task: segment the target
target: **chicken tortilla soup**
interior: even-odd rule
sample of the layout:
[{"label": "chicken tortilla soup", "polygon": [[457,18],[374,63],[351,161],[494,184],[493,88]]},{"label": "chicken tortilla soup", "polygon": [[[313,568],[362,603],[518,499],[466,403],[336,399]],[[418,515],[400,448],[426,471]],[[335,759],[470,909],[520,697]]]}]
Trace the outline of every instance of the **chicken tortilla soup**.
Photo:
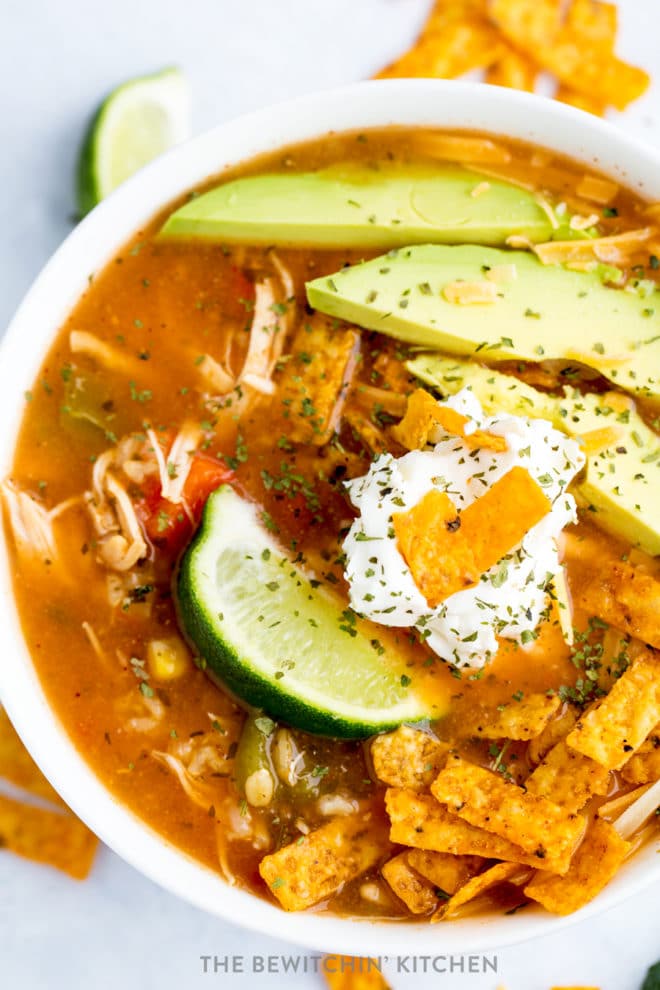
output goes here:
[{"label": "chicken tortilla soup", "polygon": [[97,273],[62,328],[28,394],[11,475],[1,483],[20,619],[44,690],[71,738],[106,787],[162,836],[236,884],[291,911],[324,910],[355,917],[442,921],[475,911],[512,911],[532,901],[557,914],[573,913],[597,895],[640,844],[656,839],[660,796],[660,441],[660,210],[596,171],[538,148],[476,134],[390,129],[346,134],[284,149],[226,172],[172,204]]}]

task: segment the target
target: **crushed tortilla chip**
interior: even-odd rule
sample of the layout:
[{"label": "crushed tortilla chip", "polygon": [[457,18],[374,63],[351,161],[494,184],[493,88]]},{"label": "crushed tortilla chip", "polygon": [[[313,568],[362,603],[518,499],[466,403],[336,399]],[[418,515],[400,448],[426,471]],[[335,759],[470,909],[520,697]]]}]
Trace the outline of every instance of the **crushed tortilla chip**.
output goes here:
[{"label": "crushed tortilla chip", "polygon": [[0,776],[16,786],[32,794],[43,798],[63,807],[67,807],[58,794],[43,775],[28,753],[11,723],[7,714],[4,709],[0,708]]},{"label": "crushed tortilla chip", "polygon": [[610,236],[583,240],[563,241],[552,241],[541,244],[536,244],[531,247],[543,264],[557,264],[561,263],[599,261],[614,264],[626,262],[635,252],[643,250],[646,243],[655,231],[652,227],[646,227]]},{"label": "crushed tortilla chip", "polygon": [[485,279],[478,281],[472,281],[458,280],[445,284],[442,290],[442,294],[449,303],[463,306],[470,305],[490,305],[496,303],[498,298],[497,285]]},{"label": "crushed tortilla chip", "polygon": [[591,901],[609,882],[619,869],[630,849],[630,843],[622,839],[611,825],[597,817],[592,823],[583,842],[575,854],[568,873],[562,877],[550,875],[545,871],[539,871],[525,888],[525,894],[554,914],[567,915],[577,911]]},{"label": "crushed tortilla chip", "polygon": [[403,852],[384,864],[381,869],[381,873],[394,893],[407,907],[412,914],[428,914],[438,906],[438,899],[433,883],[418,874],[410,865],[407,852]]},{"label": "crushed tortilla chip", "polygon": [[530,58],[508,46],[505,51],[495,64],[488,69],[485,78],[486,83],[533,93],[538,72],[538,67]]},{"label": "crushed tortilla chip", "polygon": [[[476,856],[538,867],[539,857],[524,851],[521,847],[482,828],[475,827],[453,813],[431,796],[410,791],[391,788],[386,792],[386,806],[391,822],[390,838],[392,842],[428,851],[449,853],[459,856]],[[564,868],[564,864],[559,862],[558,867]],[[544,860],[546,867],[549,861]]]},{"label": "crushed tortilla chip", "polygon": [[34,861],[52,866],[79,880],[85,879],[90,872],[98,845],[98,839],[73,815],[46,810],[17,801],[0,794],[0,847],[5,848],[18,855]]},{"label": "crushed tortilla chip", "polygon": [[546,798],[529,794],[521,787],[506,781],[497,773],[480,767],[456,755],[451,757],[430,788],[437,800],[446,804],[449,810],[476,827],[483,828],[520,847],[529,854],[552,861],[552,872],[565,872],[568,868],[573,851],[584,833],[585,823],[581,816],[569,813]]},{"label": "crushed tortilla chip", "polygon": [[449,747],[425,732],[402,724],[395,731],[376,736],[371,743],[370,754],[375,774],[378,779],[389,786],[414,790],[425,790],[429,787],[445,760]]},{"label": "crushed tortilla chip", "polygon": [[260,874],[283,908],[288,911],[302,910],[332,895],[346,882],[366,871],[387,853],[389,847],[386,824],[362,814],[337,818],[262,859],[259,865]]},{"label": "crushed tortilla chip", "polygon": [[625,434],[622,427],[613,426],[589,431],[576,437],[586,455],[591,456],[599,453],[608,448],[615,448]]},{"label": "crushed tortilla chip", "polygon": [[417,505],[407,512],[393,514],[393,525],[399,548],[419,588],[432,608],[456,592],[476,585],[481,576],[517,545],[531,528],[550,511],[551,505],[542,490],[525,469],[516,466],[496,482],[483,495],[459,514],[449,496],[434,489],[427,493]]},{"label": "crushed tortilla chip", "polygon": [[525,781],[525,788],[529,794],[546,797],[569,813],[580,811],[593,795],[607,795],[610,785],[610,772],[588,757],[574,751],[563,740],[547,753],[544,760]]},{"label": "crushed tortilla chip", "polygon": [[616,560],[602,565],[585,574],[579,585],[574,598],[575,605],[583,609],[587,614],[596,616],[610,625],[633,637],[660,650],[660,581],[628,561]]},{"label": "crushed tortilla chip", "polygon": [[286,362],[279,390],[289,440],[322,446],[329,440],[338,422],[358,352],[359,336],[356,329],[316,313],[312,319],[304,321],[293,341],[290,358]]},{"label": "crushed tortilla chip", "polygon": [[448,900],[443,904],[439,906],[432,919],[433,922],[449,919],[464,905],[506,882],[513,882],[516,878],[522,883],[529,879],[529,869],[514,863],[499,863],[469,880]]},{"label": "crushed tortilla chip", "polygon": [[577,722],[578,712],[573,706],[567,705],[560,715],[548,723],[544,730],[534,739],[530,743],[528,750],[528,756],[531,763],[536,764],[540,763],[546,754],[558,743],[565,738]]},{"label": "crushed tortilla chip", "polygon": [[576,188],[577,195],[583,198],[587,199],[604,206],[610,205],[616,198],[619,192],[620,187],[617,183],[611,180],[589,174],[585,174]]},{"label": "crushed tortilla chip", "polygon": [[505,438],[490,432],[479,430],[469,432],[466,428],[470,423],[470,419],[450,407],[438,403],[424,388],[418,388],[409,396],[405,414],[401,422],[392,428],[392,435],[396,441],[409,450],[423,449],[431,441],[437,426],[442,427],[447,433],[460,437],[470,449],[488,449],[498,452],[507,451],[507,444]]},{"label": "crushed tortilla chip", "polygon": [[578,720],[576,726],[567,738],[568,746],[590,758],[609,770],[619,770],[642,745],[660,720],[660,655],[652,650],[646,650],[625,672],[614,684],[608,695],[599,703]]},{"label": "crushed tortilla chip", "polygon": [[355,440],[367,451],[373,455],[386,451],[388,447],[387,440],[383,433],[370,419],[359,410],[352,407],[346,410],[344,414],[344,422],[349,426]]},{"label": "crushed tortilla chip", "polygon": [[627,782],[634,785],[640,785],[654,782],[660,779],[660,725],[658,725],[639,749],[635,755],[631,757],[621,770],[621,777]]},{"label": "crushed tortilla chip", "polygon": [[540,735],[548,723],[562,706],[558,696],[539,693],[531,694],[519,701],[514,700],[493,709],[481,710],[475,714],[474,722],[469,720],[467,724],[461,726],[461,732],[464,736],[468,732],[478,738],[493,739],[530,740]]},{"label": "crushed tortilla chip", "polygon": [[381,971],[379,961],[375,959],[335,955],[328,955],[323,958],[321,966],[328,990],[390,990],[390,986],[385,979]]},{"label": "crushed tortilla chip", "polygon": [[482,856],[464,856],[418,849],[410,849],[407,854],[409,864],[420,874],[432,883],[434,887],[448,895],[452,895],[470,879],[481,871],[486,861]]}]

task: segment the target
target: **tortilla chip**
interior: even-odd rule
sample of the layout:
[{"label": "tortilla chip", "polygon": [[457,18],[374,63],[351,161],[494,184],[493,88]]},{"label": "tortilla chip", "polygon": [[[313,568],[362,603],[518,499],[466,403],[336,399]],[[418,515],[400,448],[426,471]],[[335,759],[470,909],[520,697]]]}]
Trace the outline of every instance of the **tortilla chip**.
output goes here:
[{"label": "tortilla chip", "polygon": [[617,872],[630,850],[630,843],[622,839],[611,825],[597,817],[592,823],[583,842],[575,854],[568,873],[563,877],[551,876],[545,871],[539,871],[525,889],[526,895],[544,906],[547,910],[560,915],[568,915],[582,908],[601,892]]},{"label": "tortilla chip", "polygon": [[291,354],[285,365],[280,387],[281,400],[289,439],[295,442],[313,444],[318,446],[326,444],[338,423],[350,378],[356,361],[359,336],[356,330],[331,318],[316,314],[310,319],[303,322],[292,343]]},{"label": "tortilla chip", "polygon": [[432,132],[419,133],[413,137],[411,142],[416,152],[440,160],[474,164],[483,163],[507,164],[511,159],[511,153],[505,146],[489,138],[464,135],[455,135]]},{"label": "tortilla chip", "polygon": [[407,852],[403,852],[383,865],[381,872],[386,881],[394,893],[407,907],[412,914],[427,914],[438,906],[438,898],[433,884],[415,871],[409,864]]},{"label": "tortilla chip", "polygon": [[618,16],[616,4],[607,2],[603,0],[572,0],[567,13],[564,28],[565,32],[579,39],[590,51],[597,50],[612,54],[616,41],[618,26]]},{"label": "tortilla chip", "polygon": [[600,117],[604,117],[608,106],[600,99],[596,96],[577,91],[566,85],[560,85],[555,94],[555,99],[566,104]]},{"label": "tortilla chip", "polygon": [[[507,444],[505,438],[486,431],[477,430],[466,432],[470,419],[448,406],[441,405],[424,388],[418,388],[409,396],[405,416],[392,430],[392,435],[396,441],[409,450],[421,450],[429,443],[438,426],[448,433],[461,438],[470,449],[488,449],[498,452],[507,451]],[[486,283],[494,288],[491,283]]]},{"label": "tortilla chip", "polygon": [[566,872],[572,854],[584,832],[585,822],[581,816],[568,813],[546,798],[529,794],[523,788],[504,780],[501,775],[473,764],[456,755],[450,755],[445,767],[431,786],[431,792],[437,800],[446,804],[449,810],[476,827],[485,829],[520,847],[528,854],[553,861],[552,872]]},{"label": "tortilla chip", "polygon": [[390,986],[385,979],[380,969],[379,960],[367,958],[333,955],[326,955],[322,962],[322,971],[329,990],[390,990]]},{"label": "tortilla chip", "polygon": [[594,568],[580,582],[575,595],[575,605],[590,615],[594,615],[630,636],[654,647],[660,649],[660,581],[625,561],[617,560]]},{"label": "tortilla chip", "polygon": [[337,818],[262,859],[259,865],[259,872],[269,888],[286,911],[302,910],[332,895],[345,883],[364,872],[380,860],[390,848],[386,824],[362,814]]},{"label": "tortilla chip", "polygon": [[449,747],[425,732],[403,725],[394,731],[375,737],[371,743],[370,754],[375,774],[379,780],[390,786],[418,791],[428,789],[445,760]]},{"label": "tortilla chip", "polygon": [[69,814],[50,811],[14,800],[0,794],[0,847],[5,848],[16,854],[31,860],[52,866],[79,880],[85,879],[90,872],[98,844],[97,838],[76,818]]},{"label": "tortilla chip", "polygon": [[610,772],[591,759],[570,749],[564,739],[547,753],[544,760],[525,781],[525,789],[530,794],[547,798],[567,812],[572,813],[581,810],[592,796],[597,795],[606,796],[610,787]]},{"label": "tortilla chip", "polygon": [[500,739],[523,740],[527,741],[539,736],[549,722],[558,711],[562,703],[557,695],[531,694],[519,701],[513,700],[494,709],[484,709],[476,714],[475,721],[461,726],[461,734],[466,735],[468,732],[475,737],[493,740]]},{"label": "tortilla chip", "polygon": [[653,232],[653,228],[645,227],[610,236],[583,240],[561,241],[552,241],[541,244],[536,244],[531,247],[543,264],[575,263],[600,261],[613,264],[624,263],[637,253],[645,250],[645,246]]},{"label": "tortilla chip", "polygon": [[529,875],[529,869],[514,863],[498,863],[489,869],[467,881],[446,903],[439,906],[432,919],[433,922],[449,919],[461,907],[505,882],[510,882],[519,877],[521,881]]},{"label": "tortilla chip", "polygon": [[621,771],[621,778],[632,785],[640,785],[654,782],[660,779],[660,724],[655,729],[635,754],[623,767]]},{"label": "tortilla chip", "polygon": [[516,546],[533,526],[550,511],[551,505],[540,487],[522,467],[514,467],[480,497],[459,514],[448,495],[432,489],[411,511],[393,514],[393,524],[399,548],[411,571],[416,584],[432,608],[454,593],[477,584],[480,576]]},{"label": "tortilla chip", "polygon": [[495,859],[537,867],[539,862],[539,857],[527,853],[520,847],[484,829],[473,826],[448,810],[431,796],[410,791],[391,788],[386,793],[386,806],[391,822],[390,838],[392,842],[428,851],[449,853],[459,856],[479,856],[485,859]]},{"label": "tortilla chip", "polygon": [[558,34],[561,26],[562,6],[560,0],[490,0],[488,7],[490,17],[515,47],[525,52],[533,53],[538,61],[540,51],[551,43]]},{"label": "tortilla chip", "polygon": [[538,72],[538,66],[525,55],[508,46],[506,50],[497,62],[488,69],[485,78],[486,83],[529,92],[533,92]]},{"label": "tortilla chip", "polygon": [[385,435],[373,423],[369,418],[356,409],[350,408],[345,411],[344,420],[350,428],[354,439],[361,444],[363,448],[371,454],[377,454],[387,450],[388,444]]},{"label": "tortilla chip", "polygon": [[574,729],[567,738],[568,745],[575,750],[591,758],[608,770],[619,770],[642,745],[660,720],[660,654],[647,649],[625,672],[615,683],[608,695],[579,719]]},{"label": "tortilla chip", "polygon": [[412,48],[393,63],[377,74],[376,78],[413,78],[417,77],[438,78],[454,78],[474,69],[484,69],[496,62],[502,51],[502,41],[497,31],[483,18],[471,15],[446,23],[443,27],[427,31]]},{"label": "tortilla chip", "polygon": [[532,764],[538,764],[549,751],[568,735],[578,720],[578,711],[572,706],[567,705],[561,715],[549,722],[540,735],[531,741],[528,750],[528,758]]},{"label": "tortilla chip", "polygon": [[577,195],[601,205],[606,206],[611,204],[616,198],[620,190],[619,185],[614,181],[597,176],[585,174],[576,188]]},{"label": "tortilla chip", "polygon": [[464,856],[418,849],[410,849],[407,853],[409,865],[428,880],[438,889],[451,896],[470,879],[481,871],[486,861],[482,856]]},{"label": "tortilla chip", "polygon": [[58,794],[43,775],[28,753],[11,723],[5,710],[0,707],[0,775],[14,785],[62,807],[67,807]]}]

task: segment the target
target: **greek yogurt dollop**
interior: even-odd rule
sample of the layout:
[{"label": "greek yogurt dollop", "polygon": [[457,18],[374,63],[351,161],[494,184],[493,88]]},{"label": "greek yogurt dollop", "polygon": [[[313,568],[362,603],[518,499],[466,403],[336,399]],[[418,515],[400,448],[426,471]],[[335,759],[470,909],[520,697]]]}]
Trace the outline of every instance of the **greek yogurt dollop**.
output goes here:
[{"label": "greek yogurt dollop", "polygon": [[[498,652],[498,637],[517,641],[523,647],[534,642],[540,622],[548,617],[548,589],[561,567],[556,543],[563,527],[576,520],[576,502],[566,487],[586,462],[578,443],[555,429],[549,421],[509,415],[486,417],[475,395],[466,388],[439,405],[445,405],[470,418],[469,431],[480,429],[505,437],[508,449],[503,453],[485,449],[471,450],[463,440],[437,427],[433,445],[397,458],[387,453],[376,458],[366,475],[346,483],[349,496],[358,513],[343,544],[352,609],[379,624],[395,627],[415,627],[438,656],[457,666],[481,667]],[[522,541],[481,576],[478,584],[447,597],[438,607],[430,609],[397,545],[392,522],[393,513],[409,511],[433,488],[446,493],[459,510],[466,508],[516,465],[526,469],[552,503],[552,510],[526,533]],[[504,511],[516,513],[515,503]]]}]

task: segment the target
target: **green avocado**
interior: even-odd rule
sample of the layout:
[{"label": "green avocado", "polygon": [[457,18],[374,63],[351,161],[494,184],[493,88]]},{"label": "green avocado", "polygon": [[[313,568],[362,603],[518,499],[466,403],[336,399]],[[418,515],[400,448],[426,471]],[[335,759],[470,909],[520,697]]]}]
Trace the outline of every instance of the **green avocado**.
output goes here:
[{"label": "green avocado", "polygon": [[654,555],[660,554],[660,501],[657,497],[657,487],[660,480],[660,438],[646,424],[635,410],[632,401],[617,393],[584,394],[574,389],[564,389],[563,398],[542,393],[511,376],[472,362],[433,354],[423,354],[406,363],[410,372],[445,395],[454,394],[465,387],[472,389],[488,415],[505,412],[528,417],[548,419],[559,429],[575,437],[613,428],[611,441],[601,450],[588,456],[586,467],[574,486],[579,501],[593,512],[595,521],[604,529]]},{"label": "green avocado", "polygon": [[201,238],[220,242],[338,248],[377,249],[428,242],[502,244],[515,233],[536,241],[548,240],[552,234],[551,222],[532,193],[501,181],[490,180],[486,189],[475,196],[484,178],[460,167],[391,166],[378,169],[361,165],[327,167],[316,172],[252,176],[231,181],[189,201],[168,218],[159,236],[167,238]]},{"label": "green avocado", "polygon": [[[637,292],[606,287],[597,272],[574,272],[559,265],[545,266],[530,252],[508,251],[473,245],[458,246],[420,245],[398,250],[307,283],[307,297],[311,306],[325,313],[408,342],[461,355],[481,354],[487,360],[525,359],[533,361],[556,359],[579,362],[594,368],[618,386],[645,397],[660,397],[660,297],[658,292]],[[476,283],[481,290],[497,291],[490,303],[470,304],[450,301],[447,293],[461,282]]]}]

